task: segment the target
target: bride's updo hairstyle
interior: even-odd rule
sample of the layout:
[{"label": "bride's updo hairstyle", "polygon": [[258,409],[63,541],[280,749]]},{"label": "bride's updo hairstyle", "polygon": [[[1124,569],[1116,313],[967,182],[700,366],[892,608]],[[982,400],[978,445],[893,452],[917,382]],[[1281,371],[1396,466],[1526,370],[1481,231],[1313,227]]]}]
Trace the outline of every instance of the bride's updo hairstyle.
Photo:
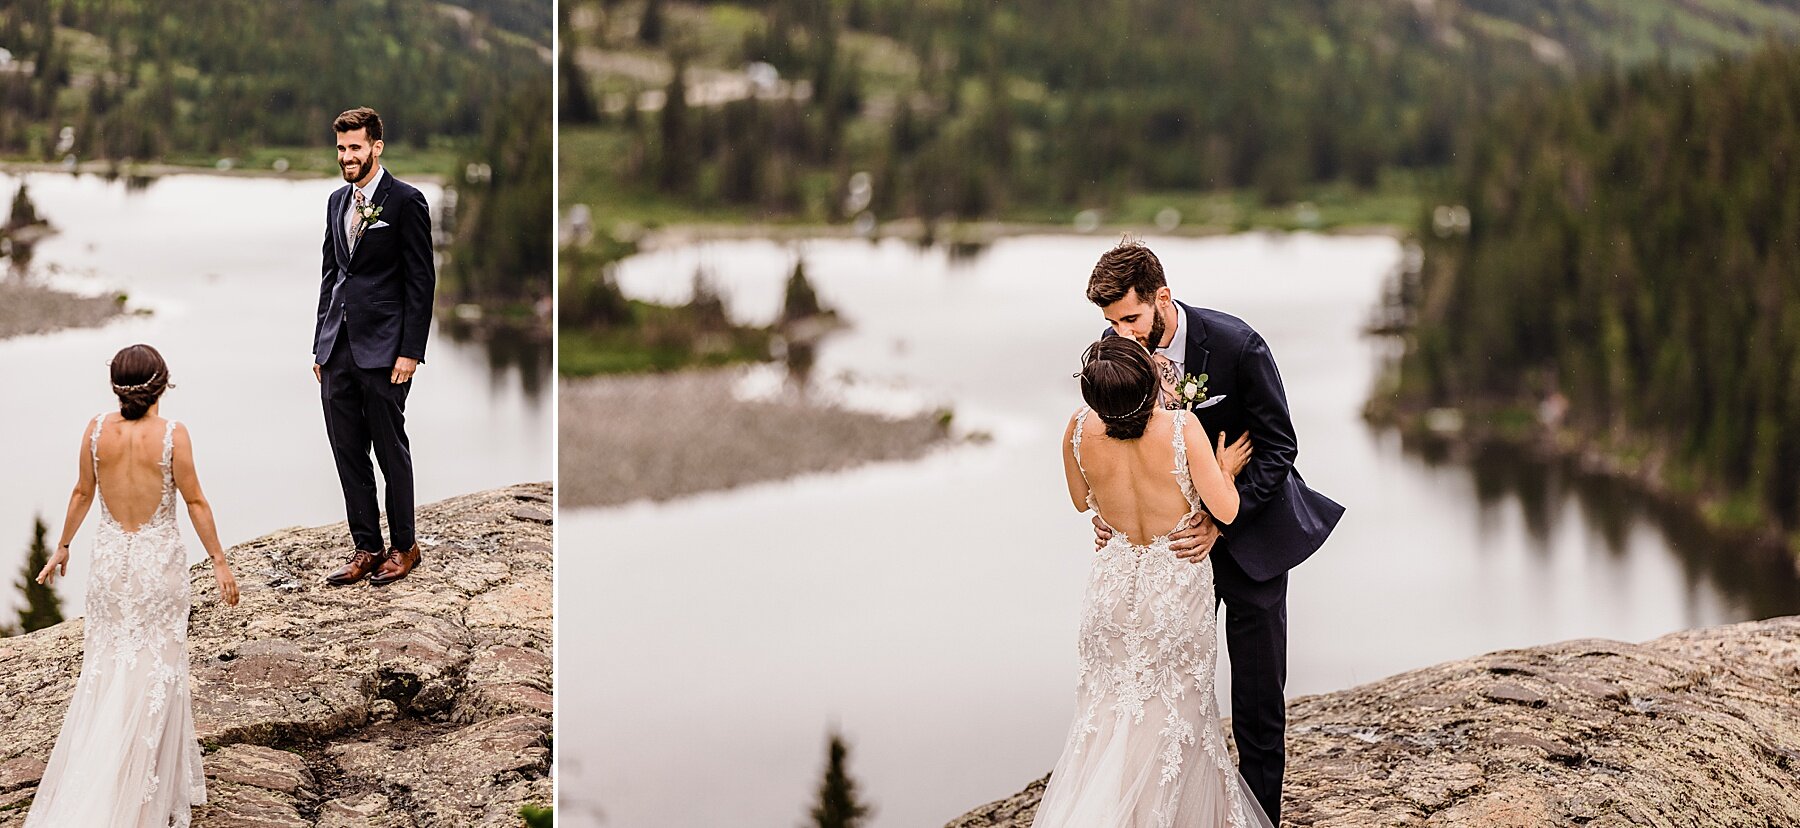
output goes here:
[{"label": "bride's updo hairstyle", "polygon": [[146,344],[135,344],[118,351],[109,363],[112,389],[118,398],[122,416],[127,420],[136,420],[144,417],[149,409],[171,385],[165,360],[156,349]]},{"label": "bride's updo hairstyle", "polygon": [[1131,440],[1142,436],[1154,409],[1158,388],[1156,369],[1143,346],[1130,337],[1107,336],[1089,346],[1082,358],[1083,368],[1078,374],[1083,397],[1087,404],[1103,420],[1106,435],[1114,439]]}]

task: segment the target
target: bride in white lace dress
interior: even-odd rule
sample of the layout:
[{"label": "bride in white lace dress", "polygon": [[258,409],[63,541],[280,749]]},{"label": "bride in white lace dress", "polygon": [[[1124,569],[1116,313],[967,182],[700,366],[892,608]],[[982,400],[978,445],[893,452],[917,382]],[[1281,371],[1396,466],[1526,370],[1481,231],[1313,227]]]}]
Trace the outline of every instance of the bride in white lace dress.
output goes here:
[{"label": "bride in white lace dress", "polygon": [[47,585],[66,573],[71,540],[96,500],[101,511],[87,587],[82,667],[65,720],[25,822],[26,828],[165,828],[190,825],[190,806],[205,803],[205,786],[191,708],[186,630],[190,604],[187,556],[174,512],[178,490],[212,562],[223,601],[235,605],[239,594],[218,539],[210,508],[201,491],[186,428],[159,416],[158,398],[169,387],[168,370],[160,354],[145,344],[121,350],[109,364],[121,411],[96,416],[82,437],[78,482],[71,497],[58,548],[36,580]]},{"label": "bride in white lace dress", "polygon": [[1169,549],[1171,534],[1203,518],[1203,508],[1227,524],[1235,518],[1240,500],[1230,478],[1243,468],[1249,444],[1214,451],[1192,412],[1158,406],[1158,377],[1149,355],[1130,337],[1108,337],[1094,344],[1084,356],[1080,380],[1086,406],[1072,417],[1064,442],[1065,470],[1075,508],[1095,511],[1115,532],[1096,555],[1086,591],[1078,641],[1077,709],[1074,723],[1033,822],[1034,828],[1186,828],[1270,826],[1270,822],[1244,784],[1228,752],[1217,708],[1214,680],[1217,657],[1216,611],[1211,560],[1188,563]]}]

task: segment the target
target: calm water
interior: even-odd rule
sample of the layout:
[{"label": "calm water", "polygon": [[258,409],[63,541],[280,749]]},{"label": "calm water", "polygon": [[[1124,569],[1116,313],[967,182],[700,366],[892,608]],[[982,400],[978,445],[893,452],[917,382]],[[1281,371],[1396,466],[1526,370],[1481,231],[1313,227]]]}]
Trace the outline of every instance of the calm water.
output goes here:
[{"label": "calm water", "polygon": [[[76,477],[79,437],[93,414],[115,408],[105,363],[118,348],[140,341],[155,345],[169,362],[176,387],[163,398],[162,414],[189,425],[201,482],[215,510],[222,541],[228,546],[284,527],[343,521],[342,498],[324,432],[318,389],[309,370],[325,200],[340,181],[253,179],[190,175],[158,179],[139,189],[91,176],[32,174],[25,177],[39,212],[61,231],[37,246],[32,265],[53,283],[128,293],[132,305],[154,310],[150,316],[123,318],[102,327],[0,341],[0,440],[9,472],[0,478],[0,605],[9,612],[34,513],[44,515],[53,545]],[[457,342],[435,332],[407,406],[421,504],[461,493],[553,476],[553,409],[547,344]],[[95,514],[73,544],[72,580],[60,587],[67,613],[79,613]],[[20,178],[0,173],[0,200],[9,203]],[[204,555],[184,516],[190,550],[198,561]],[[433,206],[441,200],[437,186],[423,188]]]},{"label": "calm water", "polygon": [[[1060,431],[1079,398],[1070,374],[1103,321],[1081,296],[1088,268],[1111,241],[1091,236],[1011,239],[971,258],[894,243],[818,241],[797,248],[763,242],[715,243],[641,255],[624,263],[620,281],[634,297],[682,300],[698,264],[711,268],[740,320],[769,321],[798,251],[821,296],[854,325],[822,347],[815,376],[851,376],[854,388],[894,390],[857,398],[953,404],[961,427],[991,432],[993,441],[944,451],[918,462],[885,465],[655,504],[565,513],[560,523],[561,815],[572,827],[679,828],[798,825],[815,793],[828,727],[840,726],[852,740],[851,767],[883,828],[938,825],[979,803],[1010,794],[1054,764],[1072,711],[1075,627],[1089,551],[1089,527],[1068,505],[1059,458]],[[1592,635],[1637,641],[1675,630],[1800,610],[1800,591],[1787,571],[1738,565],[1621,492],[1581,484],[1561,471],[1490,456],[1460,463],[1411,449],[1359,419],[1382,349],[1358,333],[1401,249],[1388,238],[1254,237],[1152,241],[1179,297],[1242,315],[1269,340],[1288,384],[1306,479],[1350,509],[1329,545],[1293,574],[1290,598],[1292,695],[1322,692],[1489,650]]]}]

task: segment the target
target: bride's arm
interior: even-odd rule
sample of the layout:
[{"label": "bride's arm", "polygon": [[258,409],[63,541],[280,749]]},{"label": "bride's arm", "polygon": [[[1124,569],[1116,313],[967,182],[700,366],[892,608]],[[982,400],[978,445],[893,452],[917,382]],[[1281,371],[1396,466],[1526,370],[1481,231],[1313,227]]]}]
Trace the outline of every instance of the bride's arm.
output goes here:
[{"label": "bride's arm", "polygon": [[1089,507],[1087,503],[1089,488],[1075,457],[1072,442],[1077,421],[1076,415],[1072,415],[1063,435],[1063,460],[1067,485],[1075,509],[1079,512],[1086,512]]},{"label": "bride's arm", "polygon": [[1189,473],[1197,492],[1210,512],[1218,523],[1229,525],[1236,519],[1240,504],[1239,492],[1220,467],[1212,446],[1196,417],[1189,411],[1182,411],[1182,425],[1188,458]]},{"label": "bride's arm", "polygon": [[41,570],[36,579],[39,584],[51,585],[56,577],[65,575],[72,541],[93,503],[97,484],[92,456],[91,442],[94,423],[90,420],[83,434],[78,455],[78,480],[71,494],[58,544],[45,567]]},{"label": "bride's arm", "polygon": [[212,563],[220,587],[222,600],[229,605],[236,605],[238,598],[238,588],[217,535],[216,526],[210,506],[200,486],[193,457],[191,439],[184,425],[176,424],[173,434],[173,471],[174,481],[186,504],[190,518]]}]

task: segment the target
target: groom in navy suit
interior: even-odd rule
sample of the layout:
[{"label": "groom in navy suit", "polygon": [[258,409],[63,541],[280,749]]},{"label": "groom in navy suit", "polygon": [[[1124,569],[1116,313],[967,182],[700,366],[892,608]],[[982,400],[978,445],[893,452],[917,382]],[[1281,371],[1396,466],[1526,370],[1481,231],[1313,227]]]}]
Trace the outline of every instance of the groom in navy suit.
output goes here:
[{"label": "groom in navy suit", "polygon": [[[341,113],[333,123],[339,167],[347,184],[330,195],[326,212],[321,283],[313,348],[315,378],[320,382],[326,426],[344,496],[353,546],[344,565],[325,578],[333,586],[369,579],[379,586],[404,578],[421,560],[414,527],[414,479],[403,411],[413,375],[423,361],[432,314],[435,280],[428,206],[420,191],[387,173],[381,165],[383,127],[379,114],[366,106]],[[386,504],[391,546],[382,543],[371,449],[386,481]]]},{"label": "groom in navy suit", "polygon": [[[1163,380],[1165,407],[1189,406],[1209,435],[1224,434],[1229,441],[1248,435],[1254,452],[1236,482],[1241,504],[1234,522],[1222,526],[1209,519],[1197,527],[1175,534],[1171,548],[1190,561],[1213,558],[1216,598],[1223,603],[1231,672],[1233,732],[1245,781],[1269,818],[1278,825],[1285,757],[1286,601],[1288,572],[1321,546],[1343,514],[1343,507],[1307,487],[1294,465],[1298,447],[1280,374],[1264,339],[1241,319],[1213,310],[1187,306],[1173,300],[1159,259],[1143,244],[1127,240],[1102,256],[1090,276],[1086,297],[1100,308],[1110,326],[1107,335],[1131,336],[1150,351]],[[1096,516],[1094,522],[1102,544],[1113,532]],[[1204,396],[1182,393],[1182,385],[1197,389],[1204,376]]]}]

